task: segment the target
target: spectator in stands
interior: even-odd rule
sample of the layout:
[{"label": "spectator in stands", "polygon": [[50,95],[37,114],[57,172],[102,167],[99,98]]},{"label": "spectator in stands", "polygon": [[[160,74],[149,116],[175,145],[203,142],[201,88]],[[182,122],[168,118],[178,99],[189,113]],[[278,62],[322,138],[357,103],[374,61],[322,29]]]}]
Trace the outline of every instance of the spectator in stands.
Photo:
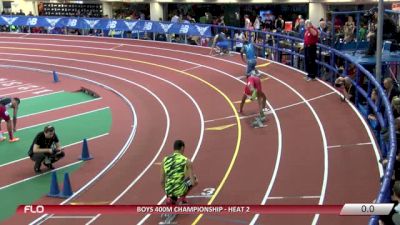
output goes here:
[{"label": "spectator in stands", "polygon": [[400,117],[400,98],[398,96],[394,96],[391,102],[392,110],[393,114],[393,118],[396,119]]},{"label": "spectator in stands", "polygon": [[315,28],[310,20],[307,20],[305,23],[306,29],[304,37],[304,54],[305,60],[304,58],[307,75],[305,79],[308,81],[315,80],[317,71],[316,72],[317,65],[315,61],[316,59],[317,54],[317,50],[316,45],[318,41],[318,32],[317,28]]},{"label": "spectator in stands", "polygon": [[28,17],[29,16],[34,16],[32,12],[33,11],[29,11]]},{"label": "spectator in stands", "polygon": [[344,26],[344,40],[347,44],[348,43],[354,40],[354,36],[355,26],[352,16],[348,16],[348,19]]},{"label": "spectator in stands", "polygon": [[254,30],[259,31],[261,28],[261,23],[260,18],[261,20],[260,16],[256,16],[255,20],[253,24],[254,28]]},{"label": "spectator in stands", "polygon": [[180,22],[179,19],[178,13],[176,12],[175,12],[173,17],[171,19],[171,23],[176,23]]},{"label": "spectator in stands", "polygon": [[219,17],[218,21],[218,25],[221,26],[226,26],[224,19],[224,16],[223,15]]},{"label": "spectator in stands", "polygon": [[319,22],[319,25],[318,30],[321,32],[327,32],[327,26],[326,22],[322,17]]},{"label": "spectator in stands", "polygon": [[299,32],[300,26],[299,28],[300,24],[300,21],[303,20],[302,15],[298,15],[297,20],[296,18],[295,23],[294,30],[298,32]]},{"label": "spectator in stands", "polygon": [[264,22],[264,26],[266,30],[266,31],[271,32],[275,29],[273,18],[274,17],[270,14],[268,14],[267,13],[266,18]]},{"label": "spectator in stands", "polygon": [[399,92],[397,88],[393,84],[393,79],[389,77],[388,77],[384,79],[383,84],[386,94],[390,102],[392,101],[393,97],[399,95]]},{"label": "spectator in stands", "polygon": [[359,33],[359,37],[360,41],[366,41],[367,39],[367,27],[363,22],[360,26]]},{"label": "spectator in stands", "polygon": [[246,29],[250,29],[251,25],[252,26],[249,16],[247,15],[248,14],[244,15],[244,28]]},{"label": "spectator in stands", "polygon": [[282,17],[282,15],[279,15],[277,19],[275,21],[275,27],[277,31],[278,32],[279,32],[283,31],[285,26],[285,22]]},{"label": "spectator in stands", "polygon": [[392,210],[388,216],[381,216],[380,219],[379,224],[382,225],[400,225],[400,181],[395,181],[392,188],[393,195],[392,196],[392,203],[394,203],[395,204]]},{"label": "spectator in stands", "polygon": [[[383,26],[383,41],[388,40],[392,41],[392,43],[396,43],[391,45],[393,46],[397,46],[400,42],[400,31],[398,31],[398,26],[394,20],[387,15],[385,13],[384,17]],[[370,27],[367,37],[369,40],[369,46],[368,50],[367,55],[374,55],[376,50],[376,36],[377,24],[376,26],[377,20],[377,12],[374,12],[374,15],[371,23],[369,27]]]},{"label": "spectator in stands", "polygon": [[330,34],[328,30],[328,27],[326,21],[322,18],[321,17],[319,24],[318,31],[319,29],[321,43],[324,44],[329,45],[330,41]]},{"label": "spectator in stands", "polygon": [[21,8],[20,11],[16,14],[18,15],[25,16],[25,14],[22,10]]},{"label": "spectator in stands", "polygon": [[238,32],[236,33],[235,34],[235,38],[234,36],[236,43],[235,47],[236,52],[241,52],[242,46],[243,48],[243,43],[245,39],[245,36],[243,32],[241,30],[239,34]]}]

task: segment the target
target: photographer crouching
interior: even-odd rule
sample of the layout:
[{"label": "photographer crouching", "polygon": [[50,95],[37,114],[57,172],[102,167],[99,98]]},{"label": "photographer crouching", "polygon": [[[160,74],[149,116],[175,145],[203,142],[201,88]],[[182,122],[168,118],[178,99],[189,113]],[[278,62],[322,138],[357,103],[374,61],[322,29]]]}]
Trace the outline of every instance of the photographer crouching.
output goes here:
[{"label": "photographer crouching", "polygon": [[32,143],[28,152],[29,157],[35,162],[34,169],[35,173],[40,173],[42,172],[40,168],[42,163],[50,170],[54,169],[52,164],[65,156],[65,153],[63,152],[57,136],[55,133],[55,129],[52,125],[48,125],[44,127],[44,131],[38,133]]}]

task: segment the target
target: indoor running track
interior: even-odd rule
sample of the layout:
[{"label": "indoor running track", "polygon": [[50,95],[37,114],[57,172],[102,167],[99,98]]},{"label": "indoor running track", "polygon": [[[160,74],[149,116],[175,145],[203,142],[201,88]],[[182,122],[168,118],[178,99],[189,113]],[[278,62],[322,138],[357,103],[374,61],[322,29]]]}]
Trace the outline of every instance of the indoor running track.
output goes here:
[{"label": "indoor running track", "polygon": [[[113,128],[109,134],[116,138],[95,145],[95,159],[82,166],[81,170],[73,174],[71,181],[79,195],[66,201],[42,197],[39,203],[68,204],[72,202],[91,204],[101,203],[114,204],[161,204],[165,198],[159,182],[160,162],[164,156],[171,153],[174,140],[183,139],[186,144],[186,153],[194,162],[194,167],[200,183],[191,193],[190,204],[335,204],[372,202],[379,188],[379,177],[381,169],[378,165],[376,144],[366,124],[350,104],[341,102],[335,90],[320,81],[307,83],[303,80],[302,73],[279,64],[273,63],[261,68],[263,74],[263,88],[267,96],[269,110],[267,126],[259,129],[250,128],[250,123],[257,110],[256,103],[245,104],[244,115],[237,114],[238,102],[241,98],[244,84],[241,78],[246,68],[238,55],[228,56],[209,56],[208,48],[157,42],[74,36],[62,36],[2,33],[0,37],[0,65],[18,70],[58,71],[62,80],[77,79],[81,82],[96,83],[111,90],[124,104],[117,106],[110,102],[113,114]],[[345,224],[366,224],[368,217],[346,217],[319,215],[184,215],[177,218],[178,224],[294,224]],[[97,215],[59,217],[52,215],[41,217],[15,215],[5,222],[9,224],[26,224],[30,222],[49,224],[116,224],[116,218],[119,224],[158,224],[160,216],[154,215],[121,215],[117,216]],[[215,189],[211,198],[202,197],[201,192],[207,188]],[[104,168],[108,168],[104,175],[97,179],[92,179]],[[94,167],[97,162],[103,163],[102,168]],[[85,190],[77,190],[85,186]],[[260,60],[259,64],[267,63]]]}]

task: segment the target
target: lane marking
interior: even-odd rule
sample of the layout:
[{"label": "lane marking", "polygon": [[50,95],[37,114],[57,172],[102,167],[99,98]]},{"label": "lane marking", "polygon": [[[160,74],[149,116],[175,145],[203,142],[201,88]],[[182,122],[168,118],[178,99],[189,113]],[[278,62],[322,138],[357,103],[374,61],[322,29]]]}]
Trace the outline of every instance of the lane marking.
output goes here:
[{"label": "lane marking", "polygon": [[199,68],[203,67],[201,66],[203,65],[199,65],[194,67],[192,67],[184,70],[180,70],[183,72],[187,72],[187,71]]},{"label": "lane marking", "polygon": [[124,46],[124,44],[120,44],[114,47],[108,49],[110,50],[114,50],[123,46]]},{"label": "lane marking", "polygon": [[64,92],[64,90],[60,90],[62,91],[59,91],[48,93],[42,95],[38,95],[24,98],[21,98],[21,101],[35,98],[42,97],[50,95],[57,94],[63,92]]},{"label": "lane marking", "polygon": [[[18,133],[18,131],[27,129],[39,126],[45,125],[56,122],[64,120],[69,119],[80,116],[88,114],[99,111],[110,108],[108,107],[109,106],[105,107],[89,111],[83,113],[77,114],[70,116],[65,117],[63,118],[57,119],[50,121],[29,126],[18,129],[16,133]],[[4,134],[8,134],[8,131],[6,131],[2,133]]]},{"label": "lane marking", "polygon": [[93,218],[93,216],[53,216],[52,219],[89,219]]},{"label": "lane marking", "polygon": [[351,147],[356,146],[372,145],[374,143],[370,142],[365,142],[367,143],[360,143],[352,144],[342,145],[338,145],[328,146],[328,149],[339,148]]},{"label": "lane marking", "polygon": [[98,98],[97,98],[81,102],[71,104],[63,106],[50,109],[38,112],[25,115],[21,116],[18,116],[18,119],[30,116],[32,116],[44,113],[49,112],[66,108],[74,106],[81,105],[103,99],[100,97]]},{"label": "lane marking", "polygon": [[259,68],[266,67],[272,63],[270,62],[266,62],[268,63],[259,64],[261,65],[257,65],[254,67]]},{"label": "lane marking", "polygon": [[223,125],[215,127],[206,128],[206,130],[217,131],[221,131],[227,129],[231,127],[236,126],[236,125],[234,122],[233,124]]},{"label": "lane marking", "polygon": [[40,87],[40,88],[33,89],[22,91],[10,93],[7,93],[7,95],[11,96],[12,95],[19,94],[27,92],[33,92],[33,91],[45,89],[44,87]]},{"label": "lane marking", "polygon": [[275,196],[273,197],[268,197],[269,200],[278,200],[293,199],[318,199],[321,197],[319,196],[281,196],[277,197],[279,196]]},{"label": "lane marking", "polygon": [[[89,202],[70,202],[70,205],[106,205],[110,204],[110,201],[101,201],[91,202],[87,201]],[[92,219],[95,216],[91,216]],[[54,219],[54,216],[53,217]]]}]

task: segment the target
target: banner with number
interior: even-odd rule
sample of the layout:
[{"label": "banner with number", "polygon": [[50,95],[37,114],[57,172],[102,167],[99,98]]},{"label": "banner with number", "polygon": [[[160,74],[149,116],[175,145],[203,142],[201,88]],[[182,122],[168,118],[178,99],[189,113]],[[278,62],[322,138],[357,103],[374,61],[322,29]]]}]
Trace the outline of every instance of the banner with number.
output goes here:
[{"label": "banner with number", "polygon": [[211,26],[203,24],[180,23],[176,23],[153,21],[148,21],[140,20],[136,21],[130,20],[121,20],[98,18],[87,18],[65,17],[45,17],[23,16],[12,16],[4,15],[0,17],[0,25],[12,26],[10,25],[18,26],[41,27],[54,27],[63,28],[63,27],[79,29],[92,29],[109,30],[124,31],[145,32],[149,32],[169,34],[182,34],[192,36],[211,36]]}]

